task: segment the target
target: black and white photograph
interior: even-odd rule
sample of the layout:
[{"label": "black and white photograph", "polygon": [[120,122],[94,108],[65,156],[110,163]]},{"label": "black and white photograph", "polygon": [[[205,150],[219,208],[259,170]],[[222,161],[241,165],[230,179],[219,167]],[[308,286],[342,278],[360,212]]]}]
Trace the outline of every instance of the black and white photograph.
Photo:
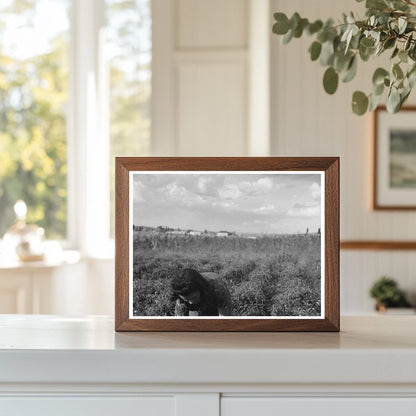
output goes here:
[{"label": "black and white photograph", "polygon": [[324,173],[319,171],[251,172],[240,171],[184,172],[137,172],[130,172],[130,314],[130,318],[190,318],[194,317],[261,318],[322,318],[324,314],[324,281],[325,277],[323,261],[324,245]]}]

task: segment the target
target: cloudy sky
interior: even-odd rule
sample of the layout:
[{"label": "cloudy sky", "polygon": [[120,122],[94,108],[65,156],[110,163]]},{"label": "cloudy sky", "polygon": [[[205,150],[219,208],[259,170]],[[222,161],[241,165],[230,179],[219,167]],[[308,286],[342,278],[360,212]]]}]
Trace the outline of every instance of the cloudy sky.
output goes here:
[{"label": "cloudy sky", "polygon": [[226,173],[214,174],[210,173],[160,174],[152,174],[134,173],[133,178],[133,221],[134,225],[157,226],[168,226],[174,228],[217,231],[224,230],[242,233],[290,233],[305,232],[307,227],[312,233],[321,227],[321,178],[319,174],[304,173],[300,174],[282,174],[242,173],[234,174]]}]

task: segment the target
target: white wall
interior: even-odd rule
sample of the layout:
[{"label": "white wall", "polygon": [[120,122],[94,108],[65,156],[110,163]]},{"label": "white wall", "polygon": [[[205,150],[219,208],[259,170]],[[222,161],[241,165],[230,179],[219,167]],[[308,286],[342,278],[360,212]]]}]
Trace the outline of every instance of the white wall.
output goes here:
[{"label": "white wall", "polygon": [[[247,154],[249,147],[249,127],[250,123],[249,106],[250,86],[254,81],[249,78],[250,36],[249,25],[250,0],[153,0],[153,50],[152,75],[153,79],[152,128],[152,155],[209,156],[242,156]],[[255,0],[259,5],[268,6],[268,0]]]},{"label": "white wall", "polygon": [[[311,62],[307,50],[312,40],[308,37],[293,40],[289,45],[282,45],[278,36],[272,36],[272,112],[272,154],[282,156],[313,156],[324,155],[341,157],[341,240],[416,240],[416,212],[402,212],[372,211],[370,205],[372,169],[372,124],[370,115],[359,117],[352,114],[350,107],[352,91],[359,89],[370,93],[372,72],[376,66],[382,64],[381,57],[378,61],[365,64],[360,62],[357,78],[348,84],[341,84],[335,96],[328,96],[322,89],[322,77],[325,69],[315,62]],[[372,311],[372,302],[368,296],[368,290],[374,280],[387,273],[397,279],[404,289],[416,295],[415,252],[341,251],[341,308],[343,314],[366,313]],[[342,12],[357,11],[363,16],[363,5],[350,0],[272,0],[272,11],[282,11],[291,14],[295,11],[310,19],[342,16]]]},{"label": "white wall", "polygon": [[[345,240],[376,239],[416,239],[416,212],[375,212],[370,210],[371,180],[371,116],[358,117],[352,114],[350,106],[352,92],[356,89],[369,90],[372,71],[376,64],[359,64],[359,76],[352,83],[341,85],[337,93],[330,97],[323,90],[321,81],[324,69],[309,59],[307,49],[311,42],[309,38],[295,39],[288,45],[282,46],[278,37],[263,31],[265,24],[271,34],[271,11],[298,12],[312,18],[339,17],[343,11],[360,10],[363,6],[351,0],[269,0],[243,0],[154,0],[153,123],[153,155],[218,156],[267,155],[270,146],[272,155],[287,156],[302,156],[335,155],[341,157],[341,237]],[[343,314],[362,314],[371,312],[373,303],[368,294],[368,290],[374,280],[386,273],[396,278],[404,288],[416,296],[415,252],[342,251],[341,256],[341,310]],[[97,261],[89,264],[87,291],[91,297],[87,313],[113,314],[113,263]]]}]

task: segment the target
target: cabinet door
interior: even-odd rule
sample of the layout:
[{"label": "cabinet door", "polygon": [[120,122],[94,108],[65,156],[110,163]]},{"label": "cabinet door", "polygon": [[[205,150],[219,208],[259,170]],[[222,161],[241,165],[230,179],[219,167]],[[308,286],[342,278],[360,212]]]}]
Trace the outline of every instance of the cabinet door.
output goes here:
[{"label": "cabinet door", "polygon": [[173,397],[162,396],[146,397],[70,397],[53,397],[42,396],[38,397],[20,397],[0,398],[0,414],[10,416],[85,416],[175,416],[175,401]]},{"label": "cabinet door", "polygon": [[280,415],[285,416],[289,415],[292,416],[349,416],[354,415],[377,416],[389,416],[393,415],[408,416],[416,416],[416,398],[284,398],[262,397],[243,398],[235,397],[224,397],[221,401],[221,416],[276,416]]}]

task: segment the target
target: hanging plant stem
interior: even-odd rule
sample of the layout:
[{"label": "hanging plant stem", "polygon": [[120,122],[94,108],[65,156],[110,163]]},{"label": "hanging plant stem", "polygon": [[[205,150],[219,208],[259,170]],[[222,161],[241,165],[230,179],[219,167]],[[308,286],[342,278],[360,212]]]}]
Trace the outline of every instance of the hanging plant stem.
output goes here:
[{"label": "hanging plant stem", "polygon": [[[355,114],[362,115],[369,111],[373,111],[385,96],[387,110],[392,113],[398,112],[408,98],[415,84],[416,73],[416,3],[409,0],[366,0],[365,5],[366,9],[365,18],[360,20],[355,17],[353,13],[343,15],[340,24],[334,26],[334,19],[329,19],[325,22],[318,20],[312,22],[296,13],[290,18],[280,12],[274,14],[275,22],[273,26],[273,33],[283,37],[283,43],[287,44],[294,38],[299,38],[305,34],[315,38],[309,49],[310,56],[312,61],[318,61],[326,68],[323,80],[324,89],[329,94],[335,94],[340,81],[349,83],[357,74],[357,60],[366,62],[380,55],[391,52],[390,59],[390,64],[388,68],[379,67],[374,72],[372,82],[372,89],[369,94],[359,91],[353,92],[352,109]],[[365,0],[356,0],[359,4]]]}]

